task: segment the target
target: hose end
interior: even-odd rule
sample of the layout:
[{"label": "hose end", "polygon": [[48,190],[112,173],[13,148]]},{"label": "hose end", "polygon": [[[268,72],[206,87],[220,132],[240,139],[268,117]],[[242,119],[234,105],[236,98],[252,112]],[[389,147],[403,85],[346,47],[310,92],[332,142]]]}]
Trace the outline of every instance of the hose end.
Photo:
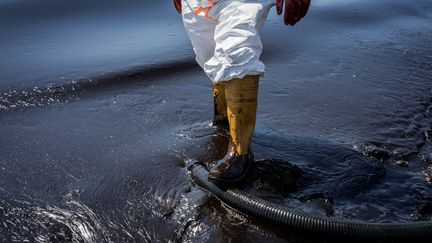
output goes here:
[{"label": "hose end", "polygon": [[191,173],[196,166],[201,166],[205,168],[207,168],[205,164],[202,162],[200,162],[194,159],[189,159],[185,161],[185,165],[187,170]]}]

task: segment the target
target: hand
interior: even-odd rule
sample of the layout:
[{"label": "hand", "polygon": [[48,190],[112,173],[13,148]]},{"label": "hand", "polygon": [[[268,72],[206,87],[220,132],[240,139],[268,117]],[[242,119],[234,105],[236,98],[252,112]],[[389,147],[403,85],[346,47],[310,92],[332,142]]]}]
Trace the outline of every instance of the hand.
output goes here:
[{"label": "hand", "polygon": [[174,4],[175,7],[178,13],[181,14],[182,12],[182,5],[181,1],[183,0],[173,0]]},{"label": "hand", "polygon": [[310,4],[311,0],[277,0],[277,11],[278,15],[281,15],[283,11],[284,3],[285,1],[285,6],[284,23],[287,25],[291,25],[291,26],[295,25],[298,21],[304,17],[308,11]]}]

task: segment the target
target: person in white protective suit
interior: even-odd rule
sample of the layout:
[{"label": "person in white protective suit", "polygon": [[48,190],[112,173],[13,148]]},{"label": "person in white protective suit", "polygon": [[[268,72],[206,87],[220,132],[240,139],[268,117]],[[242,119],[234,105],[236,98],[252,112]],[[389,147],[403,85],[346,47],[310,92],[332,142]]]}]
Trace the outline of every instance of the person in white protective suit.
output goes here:
[{"label": "person in white protective suit", "polygon": [[196,60],[213,83],[213,91],[215,104],[213,125],[229,125],[230,137],[230,144],[226,156],[221,160],[216,162],[214,167],[210,169],[209,179],[217,183],[237,182],[241,180],[247,173],[253,162],[254,157],[250,147],[252,135],[255,127],[259,78],[265,72],[265,67],[260,58],[263,48],[259,33],[265,22],[272,6],[276,5],[278,14],[284,13],[284,22],[288,25],[293,25],[306,15],[310,5],[310,0],[174,0],[174,4],[178,12],[182,14],[184,25],[193,46],[196,56]]}]

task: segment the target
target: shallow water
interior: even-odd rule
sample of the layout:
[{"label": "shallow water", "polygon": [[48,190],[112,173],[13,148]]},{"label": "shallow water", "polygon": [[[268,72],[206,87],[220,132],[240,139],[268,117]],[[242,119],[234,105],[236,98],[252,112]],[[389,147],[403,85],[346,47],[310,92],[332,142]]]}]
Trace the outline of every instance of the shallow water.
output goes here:
[{"label": "shallow water", "polygon": [[[112,241],[184,241],[188,242],[239,241],[245,242],[278,241],[308,242],[318,240],[312,236],[306,236],[237,213],[193,185],[184,166],[187,159],[197,159],[208,163],[223,156],[227,145],[227,133],[209,126],[213,111],[210,84],[194,62],[190,45],[170,1],[161,4],[156,1],[76,1],[70,2],[21,0],[17,1],[0,1],[0,72],[0,241],[82,241],[89,242]],[[244,189],[271,201],[316,215],[374,222],[407,222],[432,219],[432,79],[432,26],[432,3],[428,1],[322,1],[315,3],[306,19],[293,28],[286,28],[273,12],[263,32],[267,73],[260,86],[258,121],[253,147],[258,158],[282,159],[298,166],[304,174],[294,191],[268,184],[243,185]],[[273,177],[282,181],[284,174]]]}]

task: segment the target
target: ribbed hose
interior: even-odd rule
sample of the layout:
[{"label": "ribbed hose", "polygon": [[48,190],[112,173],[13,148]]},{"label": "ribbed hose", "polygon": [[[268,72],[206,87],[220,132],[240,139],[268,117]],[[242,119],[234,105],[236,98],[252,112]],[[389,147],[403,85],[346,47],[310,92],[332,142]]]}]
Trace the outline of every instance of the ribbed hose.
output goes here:
[{"label": "ribbed hose", "polygon": [[197,185],[207,190],[224,202],[235,209],[247,214],[259,217],[266,220],[304,232],[313,233],[324,235],[361,238],[388,239],[399,239],[404,238],[408,239],[429,237],[432,236],[432,221],[395,224],[385,223],[366,223],[330,218],[311,216],[285,208],[245,193],[239,190],[228,189],[226,192],[208,180],[208,172],[202,164],[196,163],[190,167],[192,178]]}]

